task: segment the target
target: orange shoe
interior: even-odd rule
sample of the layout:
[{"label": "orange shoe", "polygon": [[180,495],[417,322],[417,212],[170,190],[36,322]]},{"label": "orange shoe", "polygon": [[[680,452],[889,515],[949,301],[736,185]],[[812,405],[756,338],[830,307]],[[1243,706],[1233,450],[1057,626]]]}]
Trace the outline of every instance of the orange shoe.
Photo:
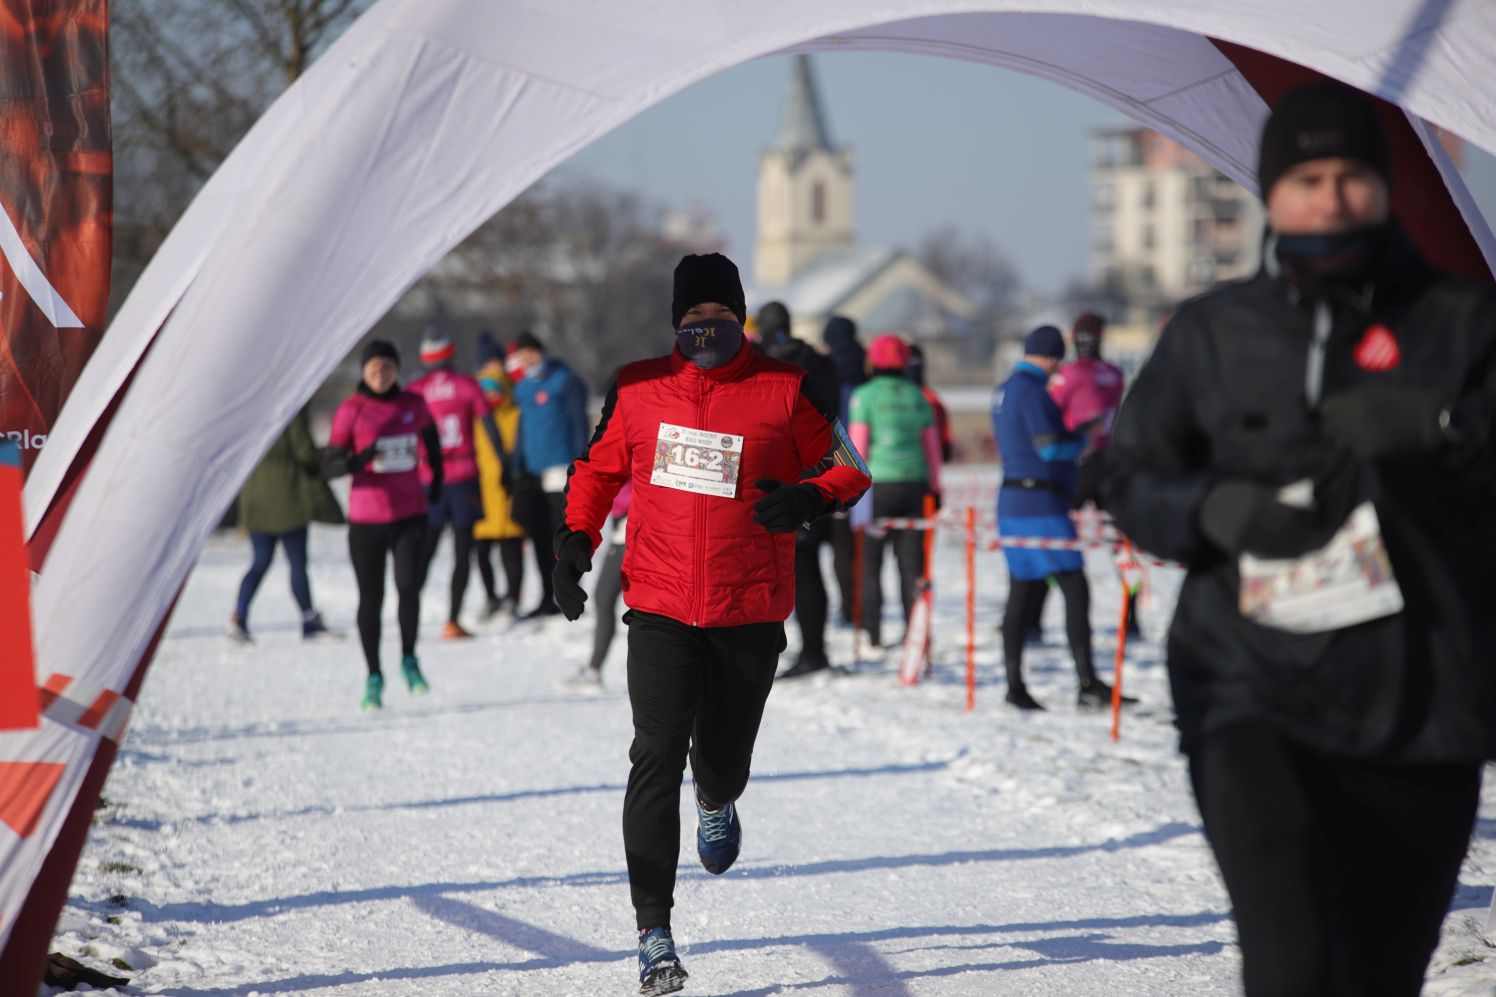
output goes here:
[{"label": "orange shoe", "polygon": [[444,624],[442,635],[442,640],[456,640],[471,639],[474,635],[461,626],[457,621],[449,620]]}]

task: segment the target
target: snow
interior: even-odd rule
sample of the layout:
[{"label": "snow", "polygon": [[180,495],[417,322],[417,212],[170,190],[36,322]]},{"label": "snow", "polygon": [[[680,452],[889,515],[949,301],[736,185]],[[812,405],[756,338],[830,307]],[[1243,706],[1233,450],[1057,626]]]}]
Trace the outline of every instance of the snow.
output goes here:
[{"label": "snow", "polygon": [[[619,829],[630,729],[621,631],[597,693],[576,693],[561,684],[587,656],[592,621],[495,622],[468,643],[440,642],[450,558],[445,542],[425,597],[420,653],[433,693],[413,699],[397,679],[393,587],[386,604],[386,710],[360,714],[363,667],[356,642],[302,645],[282,560],[268,575],[250,615],[256,646],[233,646],[221,633],[250,552],[241,536],[218,534],[205,548],[149,675],[81,862],[52,948],[132,982],[114,992],[183,995],[634,994],[635,938]],[[689,794],[682,793],[682,855],[673,926],[693,995],[1236,994],[1239,964],[1229,912],[1175,749],[1160,644],[1130,645],[1125,685],[1144,701],[1111,744],[1106,714],[1077,712],[1069,653],[1059,645],[1029,651],[1030,686],[1050,711],[1026,716],[1003,706],[996,626],[1005,587],[1001,556],[979,554],[976,711],[965,712],[964,550],[954,533],[937,542],[935,675],[913,689],[896,684],[894,655],[863,661],[855,674],[782,682],[771,695],[742,809],[744,855],[725,877],[708,877],[696,863]],[[1482,933],[1496,873],[1496,805],[1486,802],[1425,992],[1443,997],[1492,993],[1496,962]],[[313,593],[328,620],[351,631],[356,598],[342,529],[312,528]],[[1111,670],[1119,589],[1106,557],[1090,558],[1098,663]],[[1179,581],[1178,572],[1154,568],[1142,622],[1149,637],[1162,633]],[[832,628],[833,660],[850,661],[850,631]],[[1062,640],[1059,598],[1049,605],[1048,638]],[[475,572],[467,619],[480,602]]]}]

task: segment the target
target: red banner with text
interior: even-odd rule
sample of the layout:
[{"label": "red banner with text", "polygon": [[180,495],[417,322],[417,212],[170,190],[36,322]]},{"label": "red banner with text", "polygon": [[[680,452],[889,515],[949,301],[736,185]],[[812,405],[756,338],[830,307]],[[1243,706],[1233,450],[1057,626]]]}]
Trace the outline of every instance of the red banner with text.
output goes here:
[{"label": "red banner with text", "polygon": [[24,542],[21,503],[22,476],[18,448],[8,440],[0,439],[0,730],[34,727],[38,724],[40,704],[33,657],[30,610],[30,578]]},{"label": "red banner with text", "polygon": [[102,335],[108,301],[112,234],[112,153],[109,108],[107,0],[0,0],[0,207],[0,435],[19,447],[24,468],[30,468],[67,396]]}]

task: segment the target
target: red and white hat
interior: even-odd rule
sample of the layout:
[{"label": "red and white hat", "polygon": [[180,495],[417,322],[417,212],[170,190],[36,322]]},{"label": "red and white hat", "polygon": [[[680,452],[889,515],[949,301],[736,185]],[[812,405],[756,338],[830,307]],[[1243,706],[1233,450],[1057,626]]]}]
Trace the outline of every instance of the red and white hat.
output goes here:
[{"label": "red and white hat", "polygon": [[455,355],[455,346],[449,337],[441,333],[429,332],[423,338],[420,347],[420,360],[423,366],[432,366],[452,360]]}]

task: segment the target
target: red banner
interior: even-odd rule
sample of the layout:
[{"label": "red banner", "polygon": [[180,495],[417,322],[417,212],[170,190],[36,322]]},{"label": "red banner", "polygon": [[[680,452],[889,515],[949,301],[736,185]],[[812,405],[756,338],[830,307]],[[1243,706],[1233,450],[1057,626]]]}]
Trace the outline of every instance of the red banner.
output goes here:
[{"label": "red banner", "polygon": [[32,464],[68,394],[102,334],[108,299],[112,233],[112,178],[106,0],[4,0],[0,10],[0,435],[19,446],[25,469]]},{"label": "red banner", "polygon": [[17,448],[7,440],[0,439],[0,730],[37,726],[40,700],[33,658],[30,611],[30,579],[24,542],[21,509],[22,474]]}]

